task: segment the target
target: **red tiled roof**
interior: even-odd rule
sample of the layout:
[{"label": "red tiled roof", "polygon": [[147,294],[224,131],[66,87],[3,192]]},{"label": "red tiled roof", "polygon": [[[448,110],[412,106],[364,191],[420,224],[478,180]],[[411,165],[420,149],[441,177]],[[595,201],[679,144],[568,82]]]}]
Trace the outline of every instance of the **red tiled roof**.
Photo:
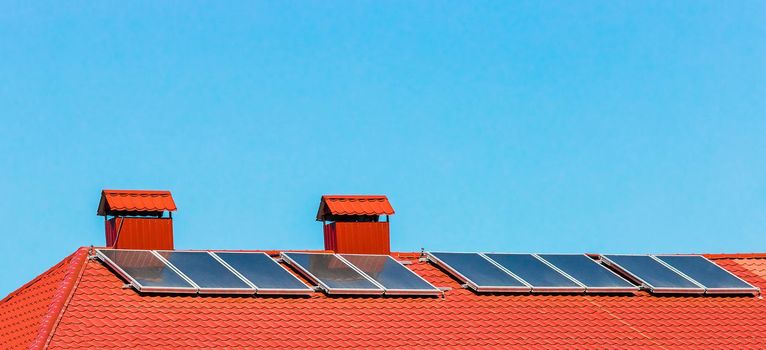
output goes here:
[{"label": "red tiled roof", "polygon": [[100,201],[97,214],[103,216],[112,211],[152,212],[171,211],[176,211],[176,206],[170,192],[166,191],[132,190],[103,190]]},{"label": "red tiled roof", "polygon": [[63,309],[65,303],[71,296],[87,256],[87,251],[84,247],[77,251],[0,301],[0,339],[3,345],[3,349],[27,349],[39,349],[43,348],[49,336]]},{"label": "red tiled roof", "polygon": [[322,221],[326,215],[393,215],[394,211],[386,196],[382,195],[324,195],[321,199],[320,206],[317,215],[317,221]]},{"label": "red tiled roof", "polygon": [[[397,258],[411,261],[410,268],[437,286],[453,288],[442,298],[371,297],[332,297],[319,293],[306,297],[245,297],[169,295],[140,295],[135,290],[122,288],[124,282],[99,261],[85,259],[87,252],[81,249],[45,274],[5,299],[0,305],[2,340],[20,333],[9,348],[25,348],[32,338],[47,339],[50,349],[115,348],[305,348],[346,349],[369,348],[403,349],[420,348],[544,348],[643,349],[766,348],[766,302],[759,297],[655,296],[642,292],[628,296],[589,295],[480,295],[461,287],[458,282],[431,264],[418,261],[418,253],[394,254]],[[760,288],[766,288],[766,280],[763,275],[766,259],[743,259],[718,256],[715,262]],[[47,335],[40,323],[7,321],[23,318],[57,320]],[[22,317],[21,305],[33,303],[38,311]],[[43,307],[49,300],[51,305],[59,305],[56,295],[72,295],[61,307]],[[65,286],[73,286],[67,294]]]}]

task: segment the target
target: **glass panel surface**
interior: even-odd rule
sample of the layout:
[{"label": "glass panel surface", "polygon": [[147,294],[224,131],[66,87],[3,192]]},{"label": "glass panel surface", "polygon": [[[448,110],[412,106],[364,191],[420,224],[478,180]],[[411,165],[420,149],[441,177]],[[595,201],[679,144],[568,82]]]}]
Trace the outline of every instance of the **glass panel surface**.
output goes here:
[{"label": "glass panel surface", "polygon": [[649,284],[654,288],[675,288],[702,289],[692,282],[681,276],[647,255],[605,255],[606,258],[617,264],[629,273],[639,279]]},{"label": "glass panel surface", "polygon": [[539,256],[582,283],[588,288],[622,288],[635,289],[634,285],[615,274],[597,262],[585,255],[551,254],[540,254]]},{"label": "glass panel surface", "polygon": [[172,288],[184,288],[193,289],[195,288],[191,285],[162,261],[149,251],[144,250],[140,251],[128,250],[99,250],[99,252],[105,256],[120,269],[136,281],[143,287]]},{"label": "glass panel surface", "polygon": [[476,253],[448,253],[442,252],[434,253],[429,253],[449,266],[454,270],[469,279],[474,283],[480,286],[509,287],[526,287],[526,285],[517,279],[502,270],[483,257]]},{"label": "glass panel surface", "polygon": [[305,290],[309,288],[297,278],[283,268],[275,261],[265,253],[223,252],[214,253],[223,260],[257,287],[267,289],[281,289],[285,290],[290,289]]},{"label": "glass panel surface", "polygon": [[287,257],[294,262],[301,268],[313,276],[331,289],[378,290],[382,290],[368,280],[362,275],[350,267],[344,262],[332,254],[287,253],[282,253]]},{"label": "glass panel surface", "polygon": [[413,272],[397,262],[391,256],[377,255],[354,255],[348,254],[342,256],[360,270],[382,285],[387,289],[406,290],[438,290],[434,287],[426,282]]},{"label": "glass panel surface", "polygon": [[213,257],[206,252],[189,252],[167,251],[157,251],[161,256],[166,259],[201,288],[210,289],[253,289],[235,275]]},{"label": "glass panel surface", "polygon": [[530,254],[484,254],[528,283],[532,285],[533,289],[536,287],[568,287],[581,288],[581,286],[544,263]]},{"label": "glass panel surface", "polygon": [[702,284],[707,288],[745,289],[752,290],[755,288],[732,275],[717,265],[701,256],[655,256],[698,282]]}]

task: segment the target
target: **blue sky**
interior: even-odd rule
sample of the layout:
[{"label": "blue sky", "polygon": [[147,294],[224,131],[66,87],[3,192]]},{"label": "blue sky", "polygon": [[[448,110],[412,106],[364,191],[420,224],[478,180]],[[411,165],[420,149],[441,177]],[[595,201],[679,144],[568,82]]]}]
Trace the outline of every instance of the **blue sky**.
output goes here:
[{"label": "blue sky", "polygon": [[657,1],[546,2],[306,1],[300,2],[193,3],[188,2],[0,3],[0,274],[0,294],[5,295],[82,246],[104,244],[103,221],[95,215],[101,188],[172,189],[179,210],[175,216],[176,248],[321,249],[321,225],[313,220],[321,194],[371,193],[388,195],[398,214],[392,217],[392,247],[398,251],[436,250],[535,252],[766,252],[766,23],[764,2]]}]

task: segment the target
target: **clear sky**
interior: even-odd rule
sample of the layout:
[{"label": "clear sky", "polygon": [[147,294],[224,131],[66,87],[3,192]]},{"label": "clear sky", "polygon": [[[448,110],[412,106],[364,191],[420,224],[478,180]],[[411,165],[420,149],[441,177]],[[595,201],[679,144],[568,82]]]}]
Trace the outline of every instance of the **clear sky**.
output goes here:
[{"label": "clear sky", "polygon": [[757,1],[439,2],[418,1],[214,2],[37,2],[0,2],[0,296],[10,292],[82,246],[104,244],[103,220],[95,215],[101,189],[170,189],[176,199],[175,236],[177,248],[284,249],[322,249],[321,225],[313,219],[322,194],[387,194],[398,214],[392,217],[392,248],[397,251],[438,250],[532,252],[766,252],[766,3]]}]

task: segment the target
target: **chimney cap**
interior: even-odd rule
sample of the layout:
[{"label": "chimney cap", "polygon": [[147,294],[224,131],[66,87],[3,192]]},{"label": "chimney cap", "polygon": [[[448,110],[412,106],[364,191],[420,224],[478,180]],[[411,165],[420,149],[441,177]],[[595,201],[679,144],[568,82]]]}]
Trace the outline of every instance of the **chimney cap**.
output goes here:
[{"label": "chimney cap", "polygon": [[393,215],[395,212],[388,199],[385,195],[322,195],[316,219],[318,221],[323,221],[329,216],[343,215],[356,216],[366,216]]},{"label": "chimney cap", "polygon": [[160,191],[156,190],[106,190],[102,190],[101,197],[97,212],[97,215],[102,216],[111,215],[116,212],[125,213],[129,213],[133,215],[153,215],[167,211],[173,211],[177,210],[175,203],[170,192],[165,190]]}]

